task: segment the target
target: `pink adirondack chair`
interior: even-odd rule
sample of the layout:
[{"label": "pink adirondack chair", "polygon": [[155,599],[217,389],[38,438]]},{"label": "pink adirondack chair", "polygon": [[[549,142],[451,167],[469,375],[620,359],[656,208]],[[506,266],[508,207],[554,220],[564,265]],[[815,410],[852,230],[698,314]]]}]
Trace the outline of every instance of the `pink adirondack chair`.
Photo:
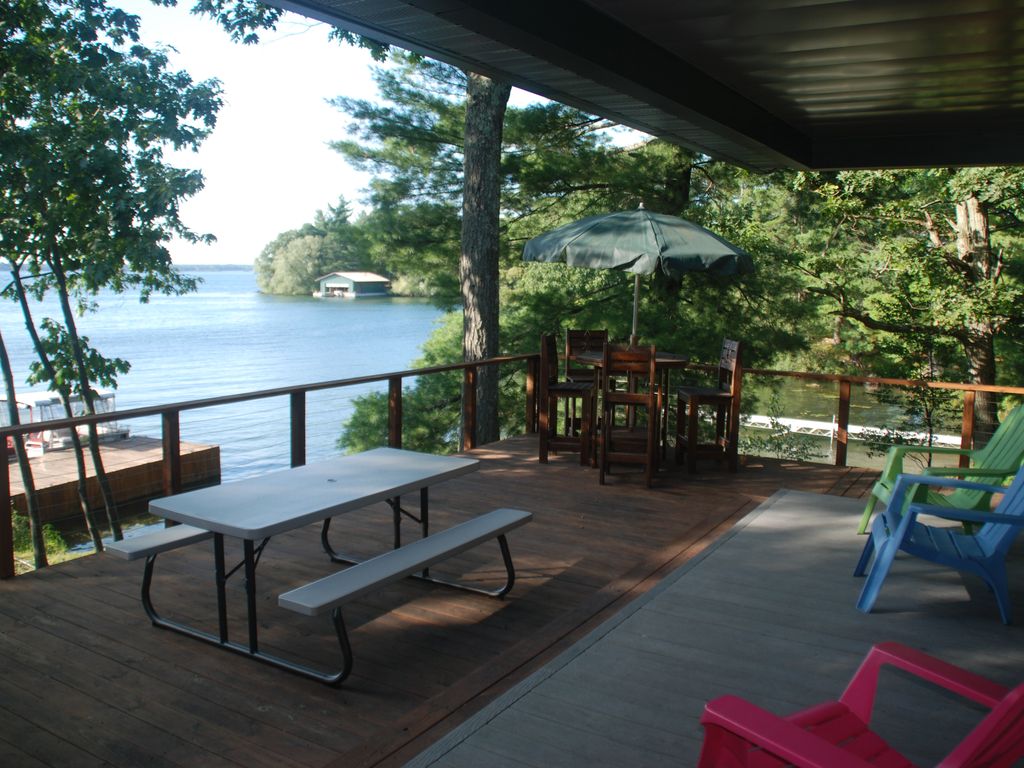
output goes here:
[{"label": "pink adirondack chair", "polygon": [[887,663],[991,709],[984,719],[939,763],[937,768],[1009,768],[1024,755],[1024,682],[1012,690],[929,655],[894,642],[874,645],[838,701],[826,702],[783,719],[736,696],[723,696],[708,703],[701,719],[706,731],[698,768],[770,768],[793,765],[808,768],[864,768],[871,766],[890,768],[914,768],[912,764],[869,728],[880,668]]}]

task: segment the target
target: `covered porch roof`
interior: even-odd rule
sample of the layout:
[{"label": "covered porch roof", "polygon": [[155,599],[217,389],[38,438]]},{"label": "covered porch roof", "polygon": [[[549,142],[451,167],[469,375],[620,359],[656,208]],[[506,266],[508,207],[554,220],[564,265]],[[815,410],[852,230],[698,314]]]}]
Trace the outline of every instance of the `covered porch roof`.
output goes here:
[{"label": "covered porch roof", "polygon": [[628,0],[521,0],[505,3],[458,0],[270,0],[273,4],[475,71],[507,80],[516,86],[730,162],[761,171],[779,167],[813,169],[1005,164],[1024,163],[1024,142],[1018,141],[1024,122],[1024,6],[1013,0],[856,0]]}]

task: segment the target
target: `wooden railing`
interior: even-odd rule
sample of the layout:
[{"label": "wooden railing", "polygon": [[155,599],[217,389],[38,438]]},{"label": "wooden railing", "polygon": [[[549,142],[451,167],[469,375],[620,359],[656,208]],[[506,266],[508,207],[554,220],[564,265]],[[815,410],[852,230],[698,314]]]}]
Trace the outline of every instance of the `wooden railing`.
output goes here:
[{"label": "wooden railing", "polygon": [[[536,400],[539,354],[524,354],[498,357],[477,361],[328,381],[86,416],[0,428],[0,439],[47,429],[56,430],[120,420],[160,416],[162,428],[162,485],[165,496],[180,492],[182,485],[180,416],[183,412],[250,401],[287,396],[290,410],[290,462],[293,467],[306,463],[306,395],[311,392],[384,382],[388,383],[388,446],[402,447],[403,383],[407,379],[463,370],[462,443],[465,451],[476,447],[476,385],[479,367],[525,362],[525,423],[527,432],[536,432],[538,404]],[[963,447],[970,447],[974,442],[975,398],[977,391],[1024,396],[1024,387],[993,386],[757,369],[745,369],[745,375],[834,383],[838,386],[836,466],[846,466],[852,385],[863,384],[909,388],[920,387],[964,392],[961,440]],[[14,563],[10,471],[10,463],[6,471],[0,471],[0,498],[9,499],[0,512],[0,579],[14,576]],[[695,364],[694,369],[709,369],[713,367]]]},{"label": "wooden railing", "polygon": [[[828,382],[837,384],[838,392],[836,407],[836,453],[834,462],[836,466],[846,466],[848,450],[852,385],[864,384],[905,388],[924,388],[940,390],[960,391],[964,393],[961,428],[961,447],[966,448],[973,446],[975,429],[975,401],[977,392],[987,392],[1024,396],[1024,387],[1015,387],[884,378],[759,369],[745,369],[743,375],[786,378],[818,382]],[[966,465],[966,457],[962,457],[960,465]]]},{"label": "wooden railing", "polygon": [[[263,390],[227,396],[202,399],[0,428],[0,439],[6,444],[6,438],[40,431],[74,428],[84,425],[160,416],[162,436],[162,485],[165,496],[177,493],[182,489],[181,441],[180,419],[182,412],[264,399],[288,396],[290,404],[290,466],[300,466],[306,463],[306,395],[311,392],[384,382],[388,383],[388,446],[398,448],[402,446],[403,382],[407,379],[459,371],[464,371],[462,410],[462,446],[466,451],[476,447],[476,392],[477,372],[480,367],[526,362],[525,390],[526,394],[525,422],[528,433],[536,430],[536,382],[539,354],[527,354],[496,357],[478,361],[416,369]],[[0,578],[9,578],[15,575],[10,472],[12,466],[9,462],[7,468],[0,472],[0,499],[8,499],[0,511]]]}]

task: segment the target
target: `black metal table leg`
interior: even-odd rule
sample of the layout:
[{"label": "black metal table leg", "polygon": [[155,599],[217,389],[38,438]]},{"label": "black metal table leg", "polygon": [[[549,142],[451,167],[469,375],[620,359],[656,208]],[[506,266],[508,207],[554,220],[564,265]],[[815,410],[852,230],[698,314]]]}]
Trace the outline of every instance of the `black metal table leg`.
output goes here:
[{"label": "black metal table leg", "polygon": [[256,593],[254,542],[249,539],[243,539],[245,592],[246,592],[249,649],[252,654],[258,653],[258,631]]},{"label": "black metal table leg", "polygon": [[228,642],[228,632],[226,598],[226,583],[227,577],[225,571],[224,538],[222,533],[214,533],[214,542],[215,574],[219,636],[221,644]]}]

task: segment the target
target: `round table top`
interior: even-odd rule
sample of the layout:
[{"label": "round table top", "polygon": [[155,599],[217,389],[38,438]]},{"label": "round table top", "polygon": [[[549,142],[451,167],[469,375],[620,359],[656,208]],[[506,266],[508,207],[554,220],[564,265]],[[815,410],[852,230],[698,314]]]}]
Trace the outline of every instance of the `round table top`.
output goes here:
[{"label": "round table top", "polygon": [[[655,361],[656,367],[664,368],[683,367],[687,365],[689,361],[689,356],[656,350],[655,357]],[[595,351],[587,351],[576,354],[572,359],[579,363],[601,367],[603,364],[603,356],[601,352]]]}]

